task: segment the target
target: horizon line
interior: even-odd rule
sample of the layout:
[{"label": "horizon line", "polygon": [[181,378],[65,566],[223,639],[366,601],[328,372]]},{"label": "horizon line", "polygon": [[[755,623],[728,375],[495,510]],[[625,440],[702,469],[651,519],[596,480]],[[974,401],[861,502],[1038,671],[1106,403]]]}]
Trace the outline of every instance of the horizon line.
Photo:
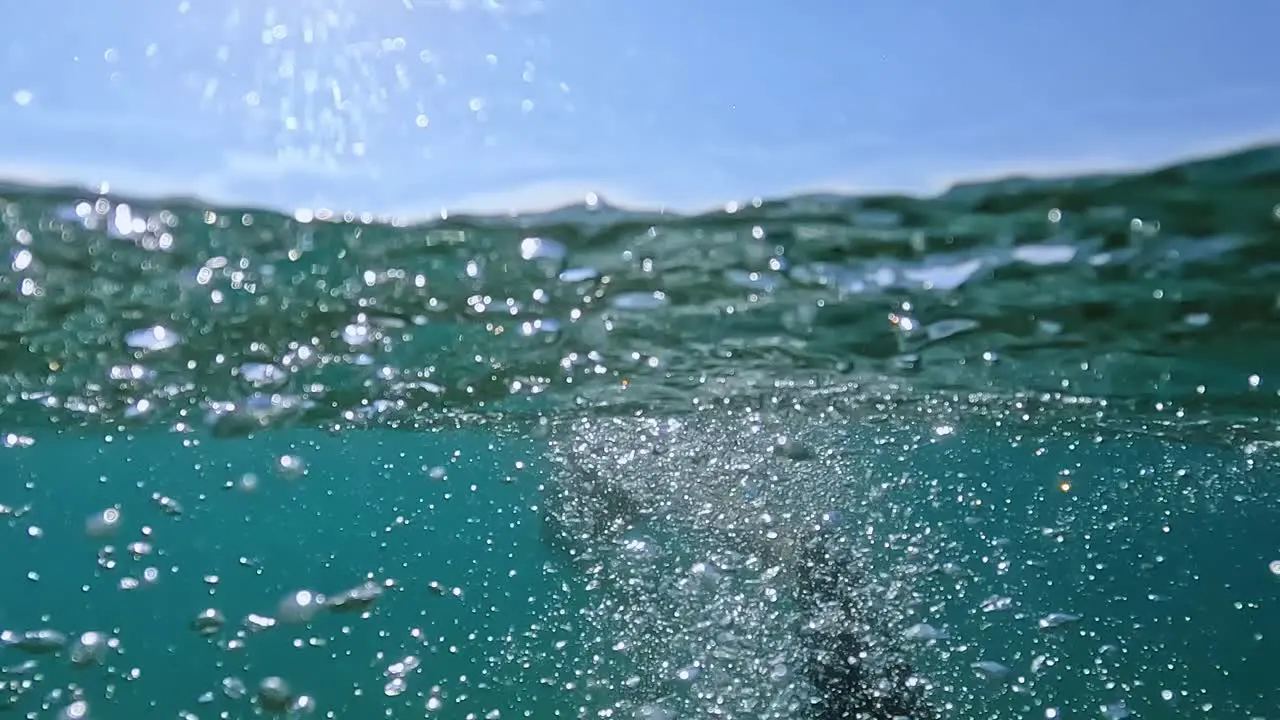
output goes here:
[{"label": "horizon line", "polygon": [[[84,194],[132,204],[198,207],[292,216],[300,222],[356,222],[411,226],[451,220],[455,221],[541,217],[591,207],[637,215],[663,215],[686,218],[733,212],[752,206],[822,196],[845,199],[880,198],[937,199],[959,189],[1019,181],[1065,181],[1108,178],[1150,174],[1169,169],[1272,149],[1280,149],[1280,136],[1221,142],[1156,162],[1104,161],[1071,170],[980,170],[932,184],[931,189],[857,187],[839,182],[798,187],[794,190],[708,204],[686,210],[673,209],[674,203],[627,199],[630,193],[604,189],[605,183],[549,180],[532,183],[494,195],[510,197],[559,185],[563,200],[484,210],[476,208],[481,193],[472,193],[471,198],[438,209],[394,212],[338,208],[324,201],[308,205],[280,206],[234,197],[238,193],[196,192],[166,194],[128,189],[128,182],[66,180],[49,173],[8,172],[0,165],[0,191],[35,190],[44,193]],[[491,197],[492,206],[505,204]],[[601,189],[584,189],[593,184]]]}]

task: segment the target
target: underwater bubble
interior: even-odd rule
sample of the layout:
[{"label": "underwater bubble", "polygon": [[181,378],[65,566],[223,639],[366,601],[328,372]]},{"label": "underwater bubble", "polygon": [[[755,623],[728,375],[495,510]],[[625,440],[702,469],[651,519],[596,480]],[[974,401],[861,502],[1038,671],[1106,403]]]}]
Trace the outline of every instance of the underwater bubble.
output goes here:
[{"label": "underwater bubble", "polygon": [[78,700],[72,702],[60,710],[57,716],[59,720],[88,720],[90,709],[87,702],[83,700]]},{"label": "underwater bubble", "polygon": [[278,621],[274,618],[255,613],[251,613],[244,618],[242,625],[245,630],[251,633],[258,633],[272,628],[276,626]]},{"label": "underwater bubble", "polygon": [[568,268],[559,273],[558,279],[562,282],[570,284],[576,284],[594,280],[599,277],[599,272],[592,268]]},{"label": "underwater bubble", "polygon": [[994,595],[987,598],[981,604],[981,610],[985,613],[998,612],[1010,609],[1013,605],[1013,601],[1012,597]]},{"label": "underwater bubble", "polygon": [[129,554],[136,560],[149,556],[154,552],[154,548],[151,543],[144,541],[135,541],[128,544],[126,548]]},{"label": "underwater bubble", "polygon": [[111,507],[103,510],[90,516],[85,523],[85,532],[89,537],[97,539],[109,537],[115,534],[119,529],[122,517],[119,508]]},{"label": "underwater bubble", "polygon": [[657,704],[645,704],[638,708],[634,715],[635,720],[675,720],[677,717],[675,711]]},{"label": "underwater bubble", "polygon": [[289,378],[289,372],[278,366],[268,363],[247,363],[239,367],[239,375],[251,385],[255,387],[278,387],[286,383]]},{"label": "underwater bubble", "polygon": [[289,703],[288,714],[290,718],[306,717],[315,713],[317,709],[316,699],[309,695],[304,694],[296,697]]},{"label": "underwater bubble", "polygon": [[81,634],[71,646],[70,655],[70,660],[73,665],[81,667],[100,664],[105,658],[109,648],[113,641],[105,633],[90,631]]},{"label": "underwater bubble", "polygon": [[1038,626],[1043,630],[1052,630],[1066,625],[1073,624],[1080,621],[1081,617],[1067,613],[1059,612],[1053,612],[1039,619]]},{"label": "underwater bubble", "polygon": [[1098,706],[1101,713],[1108,720],[1125,720],[1133,715],[1132,713],[1123,701],[1119,701]]},{"label": "underwater bubble", "polygon": [[329,608],[338,612],[364,611],[373,605],[382,595],[384,591],[381,585],[371,580],[358,586],[329,597],[326,602]]},{"label": "underwater bubble", "polygon": [[248,692],[246,684],[238,677],[229,676],[222,679],[220,683],[220,687],[224,696],[233,700],[239,700],[244,698]]},{"label": "underwater bubble", "polygon": [[7,630],[0,632],[0,648],[7,647],[12,647],[30,654],[39,655],[56,653],[64,648],[68,641],[66,635],[56,630],[45,629],[17,632]]},{"label": "underwater bubble", "polygon": [[949,634],[946,630],[937,628],[926,623],[918,623],[908,628],[903,632],[903,636],[908,639],[929,641],[930,640],[942,640],[949,639]]},{"label": "underwater bubble", "polygon": [[520,244],[520,253],[522,258],[526,260],[545,259],[558,260],[563,258],[566,254],[566,248],[562,244],[550,239],[538,237],[525,237]]},{"label": "underwater bubble", "polygon": [[395,697],[404,693],[407,688],[407,683],[405,679],[401,677],[394,677],[387,681],[383,690],[384,694],[388,697]]},{"label": "underwater bubble", "polygon": [[324,595],[307,590],[298,590],[287,595],[278,603],[277,618],[282,622],[288,624],[304,624],[310,622],[320,610],[325,607],[326,599]]},{"label": "underwater bubble", "polygon": [[1010,675],[1011,669],[1003,664],[993,661],[980,661],[971,663],[970,667],[974,670],[979,677],[990,680],[1004,680]]},{"label": "underwater bubble", "polygon": [[126,344],[131,348],[149,351],[159,351],[174,347],[181,342],[180,336],[162,325],[155,325],[130,332],[125,336]]},{"label": "underwater bubble", "polygon": [[225,626],[226,618],[220,611],[215,608],[209,608],[200,612],[190,623],[190,627],[199,634],[205,636],[216,634]]},{"label": "underwater bubble", "polygon": [[257,696],[261,706],[270,711],[282,711],[288,708],[293,698],[291,689],[287,682],[278,676],[270,676],[261,681],[258,688]]},{"label": "underwater bubble", "polygon": [[282,477],[288,479],[296,479],[305,475],[308,470],[306,462],[299,456],[291,454],[286,454],[278,458],[276,465],[277,473]]},{"label": "underwater bubble", "polygon": [[184,513],[184,509],[179,501],[169,496],[158,493],[153,493],[152,499],[160,508],[164,514],[171,516],[180,516]]},{"label": "underwater bubble", "polygon": [[353,348],[367,345],[375,340],[377,334],[376,327],[362,317],[344,327],[341,333],[342,340]]}]

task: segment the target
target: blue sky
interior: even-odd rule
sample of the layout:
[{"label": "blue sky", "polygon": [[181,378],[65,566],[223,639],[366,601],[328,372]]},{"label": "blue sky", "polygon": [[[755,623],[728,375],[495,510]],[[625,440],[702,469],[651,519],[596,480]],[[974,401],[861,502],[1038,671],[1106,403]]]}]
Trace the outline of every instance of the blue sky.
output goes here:
[{"label": "blue sky", "polygon": [[580,199],[591,190],[618,204],[693,210],[732,200],[816,190],[938,190],[955,180],[1014,172],[1044,174],[1157,163],[1279,137],[1280,4],[1250,0],[1166,0],[1162,2],[922,0],[912,3],[863,0],[297,0],[116,0],[110,3],[44,0],[5,12],[5,51],[0,56],[0,177],[46,183],[66,181],[149,195],[182,194],[282,208],[322,206],[419,217],[440,211],[531,209]]}]

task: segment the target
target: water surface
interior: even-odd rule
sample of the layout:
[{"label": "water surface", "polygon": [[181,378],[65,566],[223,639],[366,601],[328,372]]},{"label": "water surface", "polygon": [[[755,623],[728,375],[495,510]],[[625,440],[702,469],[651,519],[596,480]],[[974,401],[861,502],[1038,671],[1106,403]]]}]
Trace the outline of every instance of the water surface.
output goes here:
[{"label": "water surface", "polygon": [[0,197],[8,264],[0,270],[0,548],[0,706],[35,717],[245,717],[252,716],[782,718],[894,717],[1273,717],[1280,698],[1269,676],[1280,576],[1275,487],[1277,298],[1280,294],[1280,148],[1263,148],[1143,174],[974,184],[934,197],[808,197],[750,202],[695,217],[616,210],[603,202],[530,217],[450,218],[415,226],[315,211],[293,214],[7,186]]}]

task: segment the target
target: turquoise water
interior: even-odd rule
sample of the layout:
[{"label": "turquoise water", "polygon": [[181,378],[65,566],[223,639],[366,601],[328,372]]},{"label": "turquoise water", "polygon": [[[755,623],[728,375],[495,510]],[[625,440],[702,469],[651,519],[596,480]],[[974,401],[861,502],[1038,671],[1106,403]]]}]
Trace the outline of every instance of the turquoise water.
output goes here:
[{"label": "turquoise water", "polygon": [[1001,183],[960,188],[938,198],[795,198],[691,218],[584,207],[528,218],[463,218],[407,228],[360,218],[308,220],[259,211],[8,187],[0,200],[9,262],[0,273],[0,549],[0,708],[18,717],[77,717],[822,718],[1278,717],[1274,671],[1280,566],[1276,485],[1275,297],[1280,296],[1280,149],[1266,148],[1142,175]]},{"label": "turquoise water", "polygon": [[[299,693],[327,700],[319,709],[345,717],[370,717],[388,710],[420,716],[433,685],[446,703],[442,717],[527,708],[537,716],[571,716],[587,695],[565,687],[583,683],[574,672],[591,669],[573,625],[580,598],[556,567],[560,563],[541,537],[537,505],[538,469],[516,470],[515,462],[535,460],[538,447],[528,442],[494,440],[476,432],[417,434],[367,430],[345,436],[287,430],[251,440],[211,441],[195,435],[158,430],[105,436],[59,435],[6,460],[9,500],[31,509],[6,529],[5,546],[17,552],[5,564],[5,626],[23,629],[49,627],[71,634],[97,629],[120,639],[120,649],[95,668],[68,668],[66,662],[42,662],[39,672],[47,677],[15,709],[33,708],[54,688],[83,687],[97,717],[170,717],[183,710],[210,717],[249,713],[248,704],[227,699],[219,683],[229,676],[254,687],[263,676],[281,676]],[[243,618],[252,613],[275,617],[285,595],[304,587],[333,594],[368,580],[396,582],[371,613],[324,614],[309,625],[283,625],[244,638],[243,648],[233,647]],[[85,520],[106,507],[121,507],[120,531],[104,541],[116,547],[114,568],[98,561],[104,538],[86,537]],[[386,697],[387,667],[412,655],[422,661],[399,697]],[[215,608],[228,619],[222,631],[204,638],[189,627],[205,608]],[[273,469],[279,455],[306,457],[307,475],[285,481]],[[182,516],[169,515],[152,497],[156,492],[181,502]],[[254,491],[223,488],[254,472],[262,480]],[[135,559],[126,546],[141,539],[153,547],[151,554]],[[447,479],[430,479],[429,468],[446,467]],[[121,581],[139,579],[138,588],[124,591]],[[29,537],[30,527],[40,527],[44,537]],[[207,705],[198,698],[210,690],[215,696]],[[155,581],[146,580],[146,568],[158,570]]]}]

